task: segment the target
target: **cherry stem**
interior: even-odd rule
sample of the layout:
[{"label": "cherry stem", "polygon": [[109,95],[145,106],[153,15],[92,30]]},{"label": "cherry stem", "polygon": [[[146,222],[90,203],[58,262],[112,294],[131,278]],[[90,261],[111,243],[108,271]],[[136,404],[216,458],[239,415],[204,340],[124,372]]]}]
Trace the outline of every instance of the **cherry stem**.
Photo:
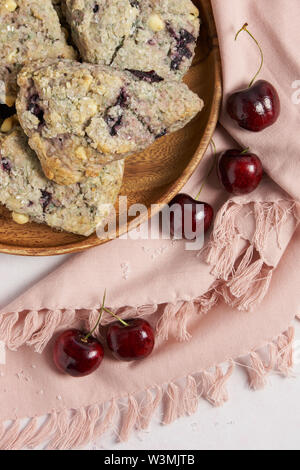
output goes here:
[{"label": "cherry stem", "polygon": [[264,56],[263,51],[259,43],[249,30],[247,29],[248,25],[248,23],[245,23],[242,28],[238,31],[236,35],[235,40],[237,40],[239,35],[243,31],[247,32],[248,34],[254,41],[258,47],[260,52],[261,58],[261,63],[259,69],[251,81],[249,85],[249,89],[251,87],[260,73],[262,69],[264,62]]},{"label": "cherry stem", "polygon": [[96,324],[94,328],[82,339],[83,342],[87,342],[88,340],[93,334],[99,326],[101,322],[102,317],[104,309],[106,296],[106,289],[105,289],[103,297],[102,304],[100,309],[100,313]]},{"label": "cherry stem", "polygon": [[250,148],[248,147],[244,149],[241,153],[241,155],[247,154],[249,152]]},{"label": "cherry stem", "polygon": [[196,197],[195,196],[195,200],[198,200],[205,186],[215,167],[217,158],[217,151],[215,143],[212,138],[210,143],[214,154],[214,160],[209,172],[205,178]]},{"label": "cherry stem", "polygon": [[129,325],[128,323],[123,320],[118,316],[114,313],[105,307],[104,306],[103,310],[108,313],[114,317],[125,326],[128,327]]}]

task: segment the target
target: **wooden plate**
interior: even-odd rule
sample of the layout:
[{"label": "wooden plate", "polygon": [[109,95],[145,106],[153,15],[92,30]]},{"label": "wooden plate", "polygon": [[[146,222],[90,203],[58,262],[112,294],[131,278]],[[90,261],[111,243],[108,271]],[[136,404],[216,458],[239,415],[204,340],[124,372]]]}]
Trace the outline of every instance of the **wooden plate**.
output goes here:
[{"label": "wooden plate", "polygon": [[[222,96],[221,75],[221,64],[217,36],[210,1],[206,0],[193,0],[199,9],[202,22],[201,34],[194,63],[185,80],[192,90],[198,93],[205,101],[205,109],[184,129],[174,134],[161,139],[143,153],[130,157],[127,161],[124,182],[120,195],[127,195],[130,204],[141,203],[150,208],[151,204],[166,204],[179,192],[194,171],[201,160],[208,146],[216,126]],[[46,226],[33,223],[22,226],[15,224],[12,220],[9,211],[0,205],[0,252],[11,254],[34,256],[48,256],[79,252],[103,243],[95,234],[87,238],[62,232],[57,232]],[[124,223],[118,230],[119,235],[128,231],[128,223]],[[132,227],[137,226],[142,220],[134,219],[129,221]],[[146,217],[151,216],[149,211]]]}]

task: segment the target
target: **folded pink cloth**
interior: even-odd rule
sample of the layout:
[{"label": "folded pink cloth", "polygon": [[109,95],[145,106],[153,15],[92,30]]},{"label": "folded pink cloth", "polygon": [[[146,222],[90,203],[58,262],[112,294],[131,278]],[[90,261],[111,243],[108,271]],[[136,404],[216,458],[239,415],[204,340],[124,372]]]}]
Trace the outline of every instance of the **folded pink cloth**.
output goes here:
[{"label": "folded pink cloth", "polygon": [[[218,151],[237,146],[236,141],[256,152],[261,158],[268,175],[253,194],[228,200],[228,195],[221,190],[215,174],[210,177],[201,197],[219,210],[211,236],[202,253],[186,250],[184,241],[152,240],[118,240],[73,257],[58,269],[0,312],[0,339],[6,343],[8,350],[7,365],[0,366],[0,395],[5,406],[0,408],[0,449],[16,449],[34,447],[47,442],[49,448],[67,449],[77,447],[99,436],[119,423],[119,437],[126,440],[134,428],[145,429],[159,405],[163,406],[163,422],[168,424],[181,415],[194,413],[200,396],[218,407],[228,399],[226,383],[232,373],[234,360],[244,356],[252,388],[259,388],[265,384],[268,373],[275,368],[286,376],[292,364],[293,319],[300,313],[299,299],[300,231],[296,230],[299,216],[299,189],[300,163],[297,155],[298,107],[292,100],[292,84],[300,71],[296,63],[298,27],[300,6],[296,0],[290,0],[288,11],[284,0],[265,0],[263,6],[248,0],[230,0],[230,11],[225,1],[213,0],[213,5],[219,36],[224,70],[224,104],[229,93],[248,82],[256,69],[259,58],[254,44],[246,36],[234,43],[235,32],[247,21],[265,50],[265,66],[262,77],[274,83],[279,92],[282,104],[281,117],[275,125],[260,134],[253,134],[240,130],[223,112],[215,140]],[[106,305],[123,317],[144,316],[157,328],[157,343],[153,355],[143,362],[131,364],[116,362],[107,354],[102,366],[94,375],[81,379],[72,379],[56,372],[51,361],[52,336],[59,330],[84,323],[94,326],[105,287],[108,293]],[[212,152],[208,152],[184,191],[195,195],[211,164]],[[256,350],[268,345],[268,361]],[[22,430],[20,418],[29,417],[28,425]],[[226,371],[217,365],[228,361]],[[49,418],[43,422],[38,418],[46,414]],[[112,320],[109,316],[104,316],[104,324]]]}]

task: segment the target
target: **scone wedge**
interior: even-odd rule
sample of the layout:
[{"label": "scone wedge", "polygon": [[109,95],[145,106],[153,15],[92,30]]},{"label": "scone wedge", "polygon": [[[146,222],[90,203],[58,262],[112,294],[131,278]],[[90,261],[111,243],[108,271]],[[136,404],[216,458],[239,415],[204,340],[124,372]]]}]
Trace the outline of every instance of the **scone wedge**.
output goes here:
[{"label": "scone wedge", "polygon": [[60,25],[58,17],[51,0],[0,0],[0,102],[9,106],[13,105],[15,101],[17,92],[17,74],[25,63],[32,60],[50,58],[65,58],[72,59],[77,56],[73,48],[67,44],[63,31]]},{"label": "scone wedge", "polygon": [[98,64],[108,65],[122,69],[135,69],[148,72],[153,70],[165,79],[180,80],[190,67],[193,59],[200,26],[199,11],[191,0],[63,0],[66,17],[71,29],[74,41],[85,61]]},{"label": "scone wedge", "polygon": [[27,144],[27,139],[20,127],[16,127],[10,134],[0,134],[0,202],[13,212],[13,219],[18,223],[24,223],[30,220],[39,223],[44,223],[55,229],[62,230],[85,236],[91,235],[96,229],[99,224],[105,224],[119,193],[123,179],[124,161],[118,161],[104,167],[96,178],[88,178],[84,183],[67,186],[61,186],[48,180],[44,175],[39,161],[34,153]]},{"label": "scone wedge", "polygon": [[63,60],[32,63],[25,67],[19,75],[18,82],[20,89],[16,105],[20,124],[29,138],[29,144],[39,157],[46,176],[60,184],[71,184],[82,181],[87,177],[93,177],[98,175],[102,165],[118,160],[145,149],[158,138],[182,128],[202,110],[204,104],[201,99],[184,84],[174,81],[166,81],[154,72],[122,71],[109,67]]}]

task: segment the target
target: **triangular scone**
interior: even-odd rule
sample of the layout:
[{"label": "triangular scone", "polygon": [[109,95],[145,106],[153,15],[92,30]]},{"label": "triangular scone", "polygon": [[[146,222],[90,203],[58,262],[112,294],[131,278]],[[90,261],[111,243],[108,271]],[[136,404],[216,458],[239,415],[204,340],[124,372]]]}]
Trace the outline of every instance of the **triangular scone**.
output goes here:
[{"label": "triangular scone", "polygon": [[144,149],[160,137],[183,127],[203,108],[203,101],[184,84],[173,81],[166,81],[153,72],[148,73],[121,71],[108,67],[74,62],[65,60],[48,63],[33,63],[23,69],[18,78],[20,89],[17,101],[17,112],[22,127],[29,138],[29,144],[37,154],[47,177],[61,184],[72,184],[83,180],[89,176],[96,176],[103,164],[120,159]]},{"label": "triangular scone", "polygon": [[193,59],[200,26],[199,11],[191,0],[62,0],[67,20],[71,27],[73,38],[85,62],[107,65],[122,69],[135,69],[148,72],[154,70],[158,74],[167,79],[180,80],[190,67]]},{"label": "triangular scone", "polygon": [[[39,223],[44,223],[58,230],[63,230],[77,234],[88,236],[94,232],[99,224],[104,224],[111,211],[120,190],[123,178],[124,162],[118,161],[103,167],[98,177],[86,179],[85,183],[80,183],[69,186],[62,186],[48,180],[44,175],[39,161],[28,145],[26,137],[20,127],[16,127],[10,134],[0,134],[0,202],[17,215],[16,221],[20,214],[26,216],[32,221]],[[24,222],[24,217],[21,217],[20,221]]]},{"label": "triangular scone", "polygon": [[57,14],[50,0],[0,0],[0,102],[12,106],[15,100],[17,92],[17,74],[24,64],[32,60],[63,57],[69,59],[75,58],[76,54],[73,48],[67,44],[63,31],[61,28]]}]

